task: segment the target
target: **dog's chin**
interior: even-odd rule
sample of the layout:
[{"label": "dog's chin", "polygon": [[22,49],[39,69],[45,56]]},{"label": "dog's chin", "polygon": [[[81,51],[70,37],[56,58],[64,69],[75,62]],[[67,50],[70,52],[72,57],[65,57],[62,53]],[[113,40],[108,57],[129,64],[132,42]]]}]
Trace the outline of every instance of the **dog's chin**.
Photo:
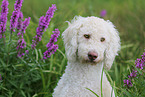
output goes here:
[{"label": "dog's chin", "polygon": [[95,60],[83,59],[82,62],[84,64],[96,65],[102,61],[103,60]]}]

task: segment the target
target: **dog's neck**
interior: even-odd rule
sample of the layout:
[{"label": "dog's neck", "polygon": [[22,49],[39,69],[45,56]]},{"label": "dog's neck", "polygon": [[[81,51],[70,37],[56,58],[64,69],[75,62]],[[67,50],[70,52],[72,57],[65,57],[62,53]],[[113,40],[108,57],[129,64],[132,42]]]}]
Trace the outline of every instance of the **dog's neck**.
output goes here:
[{"label": "dog's neck", "polygon": [[103,62],[101,62],[95,65],[83,64],[82,64],[78,62],[73,62],[75,63],[68,62],[68,64],[65,71],[65,75],[69,76],[71,77],[67,79],[67,81],[71,81],[71,83],[76,83],[76,84],[80,83],[84,83],[89,84],[86,82],[91,82],[89,83],[95,82],[96,84],[96,82],[100,83],[101,79],[101,77],[103,66]]}]

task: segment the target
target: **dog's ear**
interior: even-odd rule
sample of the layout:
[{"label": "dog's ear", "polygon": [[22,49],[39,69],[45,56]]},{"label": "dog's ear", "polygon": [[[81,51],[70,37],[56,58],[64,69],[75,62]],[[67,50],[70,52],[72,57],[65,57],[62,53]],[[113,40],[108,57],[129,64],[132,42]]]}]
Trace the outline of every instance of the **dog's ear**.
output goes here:
[{"label": "dog's ear", "polygon": [[105,62],[104,68],[108,70],[110,69],[112,65],[116,55],[118,55],[118,51],[120,50],[120,39],[118,31],[116,30],[114,25],[112,23],[112,21],[111,23],[108,19],[107,24],[108,33],[110,33],[110,41],[107,48],[106,47],[105,55],[105,59],[104,64]]},{"label": "dog's ear", "polygon": [[68,22],[69,26],[68,27],[62,34],[62,35],[64,42],[66,55],[69,61],[76,61],[76,56],[78,43],[77,39],[78,41],[78,36],[79,30],[82,25],[81,23],[73,21],[73,23]]}]

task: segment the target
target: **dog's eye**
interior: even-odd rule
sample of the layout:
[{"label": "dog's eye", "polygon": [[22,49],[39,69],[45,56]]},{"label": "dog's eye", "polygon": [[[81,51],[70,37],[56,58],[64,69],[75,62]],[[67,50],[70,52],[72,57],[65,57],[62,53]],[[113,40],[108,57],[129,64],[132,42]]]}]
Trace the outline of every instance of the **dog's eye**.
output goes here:
[{"label": "dog's eye", "polygon": [[103,37],[99,40],[102,42],[106,41],[105,40],[105,38]]},{"label": "dog's eye", "polygon": [[87,40],[88,38],[89,40],[90,36],[89,34],[85,34],[84,36]]}]

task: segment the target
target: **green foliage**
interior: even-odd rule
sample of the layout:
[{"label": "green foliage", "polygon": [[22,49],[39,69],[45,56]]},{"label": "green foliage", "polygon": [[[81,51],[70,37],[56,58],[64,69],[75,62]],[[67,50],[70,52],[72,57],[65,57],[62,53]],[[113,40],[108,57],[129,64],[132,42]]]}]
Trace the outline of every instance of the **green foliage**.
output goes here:
[{"label": "green foliage", "polygon": [[[2,77],[2,81],[0,83],[1,83],[0,88],[0,95],[6,97],[30,97],[32,96],[29,96],[38,91],[40,85],[41,87],[41,84],[37,84],[39,85],[37,86],[34,85],[37,83],[41,81],[41,77],[39,73],[35,68],[38,66],[36,65],[29,64],[26,60],[18,58],[17,56],[16,45],[17,47],[17,42],[14,38],[12,41],[6,40],[5,45],[0,39],[0,46],[1,44],[0,53],[0,73]],[[5,38],[7,39],[9,35],[10,36],[8,31]],[[34,86],[36,87],[38,87],[33,89]]]},{"label": "green foliage", "polygon": [[[1,83],[0,88],[0,96],[9,97],[30,97],[34,95],[38,95],[39,97],[46,94],[47,96],[50,95],[54,87],[54,82],[52,81],[57,81],[60,76],[62,73],[63,67],[66,59],[64,53],[58,49],[58,53],[60,53],[62,57],[63,58],[61,63],[57,62],[60,60],[54,58],[54,56],[50,56],[52,57],[48,60],[41,60],[43,59],[43,55],[41,49],[39,49],[31,50],[31,46],[29,45],[27,45],[27,49],[30,49],[29,54],[26,54],[24,58],[17,57],[17,52],[16,48],[17,44],[17,37],[13,36],[16,34],[14,32],[12,37],[13,37],[12,41],[6,40],[5,44],[4,45],[2,38],[0,41],[1,48],[0,49],[0,72],[2,79],[0,82]],[[8,32],[6,32],[6,39],[9,39],[10,33]],[[48,87],[51,90],[49,91],[48,92]]]},{"label": "green foliage", "polygon": [[133,87],[131,87],[128,89],[127,90],[131,95],[131,97],[144,97],[145,95],[145,79],[144,81],[145,77],[145,72],[141,72],[141,74],[139,74],[135,79],[134,77],[133,83]]},{"label": "green foliage", "polygon": [[[120,33],[122,47],[110,71],[106,71],[108,78],[115,90],[116,94],[120,97],[127,97],[125,96],[134,97],[144,97],[145,89],[144,76],[141,77],[135,80],[135,86],[130,90],[125,89],[123,86],[123,81],[131,71],[134,65],[134,61],[141,55],[145,48],[145,21],[144,17],[145,13],[144,11],[145,1],[141,0],[25,0],[22,7],[22,11],[25,17],[31,16],[32,20],[30,24],[26,30],[24,37],[27,43],[27,49],[29,49],[32,42],[32,38],[36,35],[36,29],[38,25],[39,17],[45,14],[51,4],[55,3],[58,9],[55,14],[54,17],[50,23],[49,27],[43,35],[42,42],[39,43],[35,50],[30,53],[33,53],[23,58],[24,59],[17,58],[17,53],[16,49],[17,41],[16,34],[13,35],[13,40],[9,43],[9,32],[6,32],[6,45],[3,45],[3,40],[0,40],[0,73],[2,77],[2,81],[0,81],[0,96],[3,97],[51,97],[53,91],[60,77],[64,72],[65,67],[67,63],[66,56],[65,58],[64,51],[65,53],[63,42],[60,36],[57,42],[59,48],[55,54],[49,59],[45,61],[41,60],[43,53],[46,49],[45,45],[46,45],[49,40],[53,30],[57,27],[62,33],[66,29],[67,25],[66,21],[70,21],[75,15],[88,16],[99,16],[100,10],[107,9],[107,16],[103,19],[112,21]],[[14,2],[16,0],[9,0],[9,9],[8,20],[12,14]],[[9,21],[6,29],[9,30]]]}]

